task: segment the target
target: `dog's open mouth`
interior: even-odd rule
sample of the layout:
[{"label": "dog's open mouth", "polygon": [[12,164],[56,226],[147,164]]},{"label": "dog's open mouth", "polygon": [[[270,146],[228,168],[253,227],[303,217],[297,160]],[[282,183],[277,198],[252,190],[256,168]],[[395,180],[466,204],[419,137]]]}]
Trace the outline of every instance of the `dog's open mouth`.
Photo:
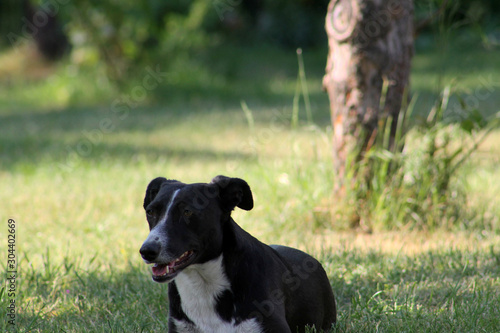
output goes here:
[{"label": "dog's open mouth", "polygon": [[162,264],[156,263],[152,268],[152,276],[154,281],[159,282],[167,282],[173,279],[181,270],[185,268],[191,263],[194,256],[194,251],[185,251],[181,256],[174,260],[168,263]]}]

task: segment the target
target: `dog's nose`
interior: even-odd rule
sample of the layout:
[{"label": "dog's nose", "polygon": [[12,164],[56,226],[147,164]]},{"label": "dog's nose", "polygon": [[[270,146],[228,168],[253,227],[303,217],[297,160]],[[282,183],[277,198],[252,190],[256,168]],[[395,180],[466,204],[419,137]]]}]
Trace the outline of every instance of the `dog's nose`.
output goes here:
[{"label": "dog's nose", "polygon": [[141,247],[139,252],[140,252],[143,259],[147,261],[154,261],[158,256],[160,252],[161,248],[160,244],[153,242],[145,242]]}]

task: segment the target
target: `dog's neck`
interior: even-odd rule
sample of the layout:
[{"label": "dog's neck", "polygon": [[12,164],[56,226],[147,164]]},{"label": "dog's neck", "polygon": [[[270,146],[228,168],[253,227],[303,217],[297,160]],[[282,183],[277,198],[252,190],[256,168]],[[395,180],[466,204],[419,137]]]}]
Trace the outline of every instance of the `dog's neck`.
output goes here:
[{"label": "dog's neck", "polygon": [[177,289],[181,299],[181,307],[184,312],[193,323],[188,323],[176,320],[175,322],[180,332],[221,332],[225,333],[229,332],[236,333],[258,333],[262,332],[260,324],[254,319],[239,321],[231,313],[236,309],[232,303],[227,317],[221,317],[221,313],[217,311],[218,306],[217,302],[227,292],[232,293],[231,288],[231,283],[225,274],[223,253],[217,258],[202,264],[197,264],[190,266],[183,271],[176,277],[175,282]]},{"label": "dog's neck", "polygon": [[188,317],[194,320],[201,327],[209,327],[214,323],[211,323],[212,318],[218,318],[215,312],[218,297],[226,290],[230,290],[231,284],[225,274],[223,263],[223,254],[210,261],[200,264],[191,265],[179,274],[175,281],[181,300],[182,309]]},{"label": "dog's neck", "polygon": [[196,292],[202,292],[206,295],[216,295],[225,290],[230,288],[230,283],[226,277],[223,262],[223,256],[222,253],[219,257],[201,264],[194,264],[188,267],[183,271],[179,275],[175,280],[181,296],[186,295],[196,290]]},{"label": "dog's neck", "polygon": [[[233,292],[231,282],[238,268],[233,265],[239,263],[234,256],[242,253],[242,244],[246,244],[250,236],[237,225],[231,218],[223,227],[223,235],[222,252],[215,258],[200,264],[193,264],[181,272],[174,280],[180,297],[182,310],[195,324],[198,329],[203,332],[260,332],[256,320],[248,320],[239,324],[235,324],[233,316],[234,306],[231,296]],[[227,267],[228,261],[232,264]],[[220,315],[227,319],[222,320]],[[240,260],[246,260],[242,256]],[[223,311],[223,314],[218,311]]]}]

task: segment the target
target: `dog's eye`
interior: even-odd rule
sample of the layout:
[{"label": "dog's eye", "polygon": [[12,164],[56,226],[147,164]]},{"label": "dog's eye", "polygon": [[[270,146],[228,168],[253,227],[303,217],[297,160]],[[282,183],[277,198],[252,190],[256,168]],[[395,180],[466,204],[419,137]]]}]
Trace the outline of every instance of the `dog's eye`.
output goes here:
[{"label": "dog's eye", "polygon": [[189,217],[192,216],[193,212],[191,210],[187,209],[185,209],[183,213],[183,214],[185,217]]},{"label": "dog's eye", "polygon": [[152,210],[147,210],[146,213],[147,217],[154,218],[156,217],[156,213]]}]

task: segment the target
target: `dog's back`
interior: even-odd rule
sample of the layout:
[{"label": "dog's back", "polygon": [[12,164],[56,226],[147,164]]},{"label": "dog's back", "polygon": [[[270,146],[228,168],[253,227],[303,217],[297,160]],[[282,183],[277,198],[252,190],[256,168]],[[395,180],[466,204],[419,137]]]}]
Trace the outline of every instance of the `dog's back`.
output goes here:
[{"label": "dog's back", "polygon": [[294,283],[288,287],[292,289],[294,296],[289,302],[287,310],[287,322],[291,328],[298,327],[300,332],[304,332],[304,325],[314,326],[318,329],[328,330],[336,320],[336,306],[334,296],[326,273],[320,263],[311,256],[297,249],[279,245],[270,245],[289,266],[295,279]]}]

